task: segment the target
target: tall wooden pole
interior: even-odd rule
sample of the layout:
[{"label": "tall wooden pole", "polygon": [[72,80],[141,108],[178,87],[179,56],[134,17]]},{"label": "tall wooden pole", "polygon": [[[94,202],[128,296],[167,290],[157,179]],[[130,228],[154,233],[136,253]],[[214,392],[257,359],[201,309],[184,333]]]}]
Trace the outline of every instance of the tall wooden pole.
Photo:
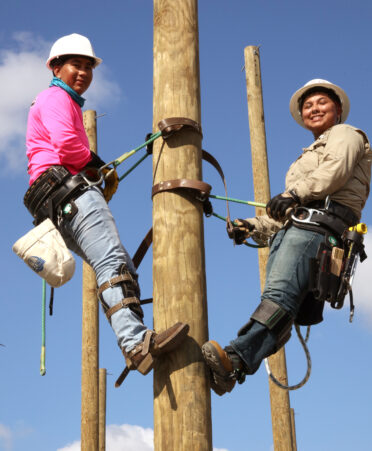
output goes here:
[{"label": "tall wooden pole", "polygon": [[99,447],[99,451],[105,451],[106,449],[106,368],[100,368],[99,371]]},{"label": "tall wooden pole", "polygon": [[[247,46],[244,51],[245,59],[246,83],[248,102],[248,106],[252,161],[255,201],[266,203],[270,200],[270,190],[266,143],[260,64],[259,48],[254,46]],[[269,382],[273,433],[274,447],[275,451],[293,451],[292,436],[292,427],[289,396],[288,391],[282,389],[273,383],[270,378]],[[287,384],[287,375],[284,347],[274,355],[269,358],[270,367],[276,378],[283,384]],[[261,287],[263,291],[266,275],[266,267],[269,251],[267,247],[258,251]],[[256,208],[256,215],[263,215],[266,211],[261,208]]]},{"label": "tall wooden pole", "polygon": [[[96,290],[96,278],[93,269],[83,261],[83,295],[82,318],[82,384],[81,415],[81,451],[98,451],[98,362],[98,304]],[[96,112],[92,110],[88,110],[83,113],[84,125],[89,141],[90,148],[93,152],[97,152]]]},{"label": "tall wooden pole", "polygon": [[[176,450],[210,451],[212,447],[209,382],[199,346],[208,339],[204,244],[202,205],[186,192],[162,192],[153,197],[153,271],[154,325],[156,330],[165,329],[178,320],[190,324],[189,337],[181,347],[161,360],[154,370],[154,442],[156,451]],[[170,117],[186,117],[201,123],[197,0],[154,0],[154,90],[153,129],[158,130],[157,124],[160,120]],[[191,130],[184,129],[165,141],[156,140],[153,152],[153,183],[181,178],[202,180],[201,155],[201,136]]]}]

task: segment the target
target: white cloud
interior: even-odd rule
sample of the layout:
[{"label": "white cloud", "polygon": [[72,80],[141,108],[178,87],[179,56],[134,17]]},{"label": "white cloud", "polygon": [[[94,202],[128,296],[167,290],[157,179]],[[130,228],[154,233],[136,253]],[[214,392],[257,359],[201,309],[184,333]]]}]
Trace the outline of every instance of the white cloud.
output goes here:
[{"label": "white cloud", "polygon": [[0,448],[2,444],[2,449],[5,451],[10,451],[12,448],[12,434],[10,429],[6,426],[2,424],[0,424]]},{"label": "white cloud", "polygon": [[153,450],[153,430],[150,428],[143,428],[139,426],[127,425],[125,424],[120,426],[116,425],[112,425],[108,426],[107,435],[107,448],[113,451],[119,451],[124,449],[128,450],[149,451]]},{"label": "white cloud", "polygon": [[[124,449],[127,451],[153,451],[153,430],[150,428],[143,428],[139,426],[124,424],[122,425],[109,425],[106,429],[106,448],[112,451],[120,451]],[[76,441],[63,448],[58,449],[57,451],[80,451],[80,441]]]},{"label": "white cloud", "polygon": [[[354,301],[356,308],[356,315],[364,318],[372,327],[372,298],[370,281],[372,272],[372,225],[368,227],[369,231],[365,236],[364,240],[365,250],[368,257],[363,263],[358,262],[355,278],[353,284],[353,289]],[[347,301],[345,300],[345,305]]]},{"label": "white cloud", "polygon": [[[154,447],[153,446],[154,434],[152,429],[133,425],[124,424],[122,425],[109,425],[106,429],[106,448],[111,451],[121,451],[124,449],[127,451],[153,451]],[[80,441],[76,441],[63,448],[58,449],[57,451],[80,451]],[[214,451],[229,451],[226,449],[220,449],[214,448]]]},{"label": "white cloud", "polygon": [[[29,106],[37,93],[48,87],[52,74],[46,69],[45,64],[51,44],[28,32],[18,32],[13,35],[13,48],[0,51],[0,156],[5,159],[7,169],[23,171],[26,167],[25,144],[25,137],[27,118]],[[109,80],[104,66],[98,68],[95,72],[95,79],[90,89],[86,107],[97,109],[99,105],[110,104],[120,96],[120,88],[116,83]]]}]

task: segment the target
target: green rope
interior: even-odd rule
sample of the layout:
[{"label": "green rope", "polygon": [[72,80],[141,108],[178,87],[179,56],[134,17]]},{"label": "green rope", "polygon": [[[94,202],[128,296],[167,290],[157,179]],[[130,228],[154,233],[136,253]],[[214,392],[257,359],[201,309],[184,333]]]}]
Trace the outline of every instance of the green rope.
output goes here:
[{"label": "green rope", "polygon": [[154,141],[161,136],[162,133],[160,131],[150,136],[150,138],[141,145],[130,151],[125,153],[115,160],[114,160],[112,164],[113,164],[114,168],[121,164],[121,163],[141,149],[149,144]]},{"label": "green rope", "polygon": [[265,208],[267,204],[251,201],[246,201],[238,199],[236,199],[228,197],[224,197],[210,194],[209,197],[220,200],[227,200],[233,202],[249,205],[259,207]]},{"label": "green rope", "polygon": [[142,157],[130,168],[120,177],[119,178],[119,182],[121,181],[135,169],[140,163],[146,159],[149,155],[147,152],[143,157]]},{"label": "green rope", "polygon": [[[268,246],[262,245],[257,245],[251,244],[245,241],[243,244],[249,247],[254,248],[263,248]],[[213,212],[212,215],[226,222],[227,220],[227,218],[223,216],[216,214],[218,213]],[[238,224],[233,221],[232,220],[232,224],[236,226],[238,226]]]},{"label": "green rope", "polygon": [[40,375],[43,376],[46,374],[45,363],[45,322],[46,300],[46,282],[43,278],[42,283],[42,336],[40,364]]}]

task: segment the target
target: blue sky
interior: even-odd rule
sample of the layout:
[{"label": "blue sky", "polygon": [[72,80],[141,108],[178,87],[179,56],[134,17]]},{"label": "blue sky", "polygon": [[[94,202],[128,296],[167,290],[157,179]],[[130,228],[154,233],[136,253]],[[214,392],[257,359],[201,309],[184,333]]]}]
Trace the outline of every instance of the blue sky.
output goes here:
[{"label": "blue sky", "polygon": [[[51,76],[44,64],[52,43],[61,36],[75,32],[88,36],[104,62],[95,72],[95,80],[86,95],[88,108],[106,115],[98,119],[98,145],[101,158],[109,161],[142,143],[152,124],[152,4],[151,0],[36,2],[15,0],[0,3],[0,187],[2,205],[0,245],[1,303],[0,346],[0,451],[75,451],[79,449],[80,427],[81,329],[81,265],[79,261],[73,280],[55,292],[55,314],[47,319],[47,375],[39,376],[41,280],[28,269],[11,250],[11,245],[32,227],[31,218],[21,202],[28,183],[24,142],[26,118],[29,106],[36,94],[48,85]],[[285,173],[289,165],[312,140],[312,136],[293,121],[288,108],[289,100],[294,91],[312,78],[325,78],[341,86],[349,95],[351,106],[348,122],[372,136],[370,106],[372,102],[370,31],[372,7],[367,1],[287,1],[199,0],[200,65],[203,147],[217,158],[225,171],[230,196],[253,201],[253,192],[243,51],[247,45],[260,45],[271,194],[283,191]],[[324,322],[312,329],[309,345],[313,366],[311,378],[306,386],[290,395],[295,414],[298,449],[330,451],[368,450],[371,446],[370,424],[372,397],[370,388],[372,332],[372,311],[369,285],[372,267],[372,240],[370,232],[366,238],[368,259],[360,265],[354,286],[356,313],[353,325],[348,323],[348,306],[339,312],[327,308]],[[248,319],[259,299],[259,278],[256,251],[242,246],[234,247],[226,235],[223,222],[212,217],[205,220],[205,243],[210,337],[226,345]],[[144,376],[132,372],[120,389],[114,389],[114,380],[123,368],[123,359],[109,325],[100,314],[100,366],[108,370],[107,401],[108,451],[123,449],[145,451],[152,449],[152,375]],[[224,397],[212,396],[213,444],[215,449],[269,451],[273,448],[267,375],[263,365],[257,373]],[[132,255],[151,224],[151,163],[149,159],[121,184],[111,204],[125,246]],[[289,382],[297,383],[306,371],[305,355],[294,336],[286,348]],[[152,296],[151,252],[140,267],[140,278],[143,297]],[[204,180],[212,185],[214,194],[223,195],[223,186],[212,169],[204,166]],[[230,211],[233,217],[254,216],[254,208],[233,204]],[[363,221],[372,228],[372,211],[370,201],[364,210]],[[145,306],[145,322],[151,327],[152,306]],[[215,211],[224,215],[224,202],[213,201]]]}]

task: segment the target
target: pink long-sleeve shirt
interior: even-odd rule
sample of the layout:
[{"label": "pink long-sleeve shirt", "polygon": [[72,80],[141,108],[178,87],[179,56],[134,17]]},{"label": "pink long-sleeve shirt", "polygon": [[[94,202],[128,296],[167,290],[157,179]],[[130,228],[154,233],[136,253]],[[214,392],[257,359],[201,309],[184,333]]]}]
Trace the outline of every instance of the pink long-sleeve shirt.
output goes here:
[{"label": "pink long-sleeve shirt", "polygon": [[78,173],[91,159],[88,139],[84,129],[82,112],[80,107],[70,96],[66,91],[59,87],[53,86],[41,92],[31,106],[28,119],[26,138],[27,156],[29,160],[28,169],[31,184],[47,169],[53,165],[62,165],[73,174]]}]

